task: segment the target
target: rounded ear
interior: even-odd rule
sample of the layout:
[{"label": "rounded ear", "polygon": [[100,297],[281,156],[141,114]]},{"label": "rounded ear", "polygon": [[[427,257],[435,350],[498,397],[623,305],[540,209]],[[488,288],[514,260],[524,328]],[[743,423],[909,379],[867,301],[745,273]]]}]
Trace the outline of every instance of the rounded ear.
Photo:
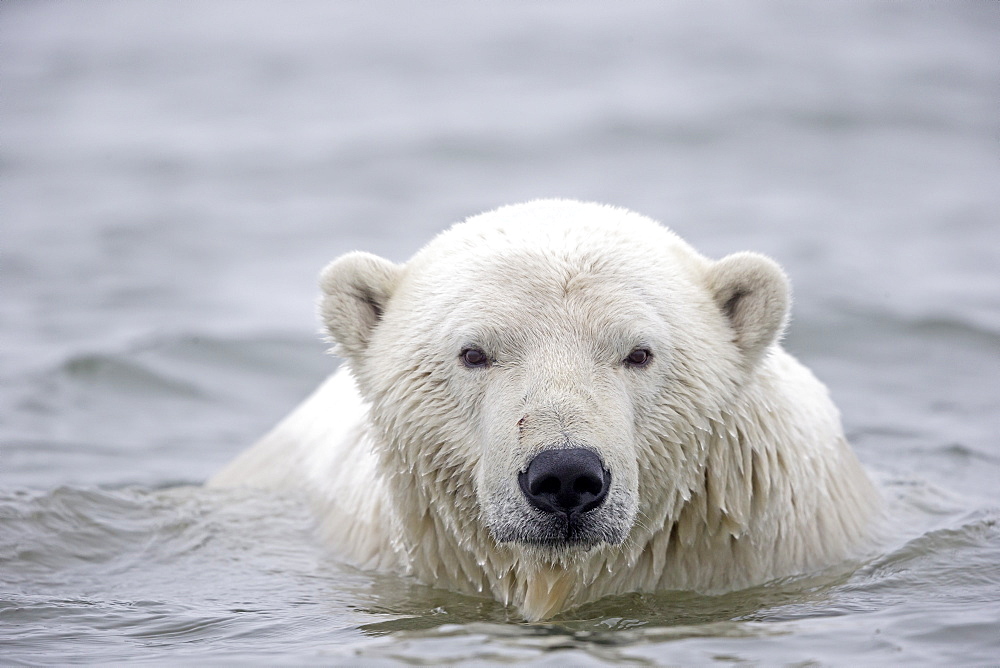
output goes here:
[{"label": "rounded ear", "polygon": [[353,252],[344,255],[330,263],[322,272],[320,282],[322,292],[320,311],[324,326],[335,344],[337,353],[354,361],[367,349],[372,331],[379,322],[396,287],[402,267],[380,257],[365,252]]},{"label": "rounded ear", "polygon": [[718,307],[726,317],[734,334],[734,342],[747,358],[751,366],[761,358],[768,347],[778,339],[784,330],[790,306],[790,287],[787,277],[776,262],[760,254],[748,252],[742,252],[727,256],[713,264],[708,275],[708,286]]}]

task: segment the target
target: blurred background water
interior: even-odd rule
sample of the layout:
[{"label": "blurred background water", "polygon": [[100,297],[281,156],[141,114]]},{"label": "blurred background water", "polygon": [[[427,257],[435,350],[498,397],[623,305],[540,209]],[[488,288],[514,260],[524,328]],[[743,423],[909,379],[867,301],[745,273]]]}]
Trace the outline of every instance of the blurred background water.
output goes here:
[{"label": "blurred background water", "polygon": [[[275,663],[509,662],[566,663],[994,663],[1000,654],[1000,52],[1000,4],[993,2],[461,2],[160,0],[132,3],[7,0],[0,5],[0,654],[5,664],[209,661]],[[604,600],[543,625],[520,624],[497,604],[350,569],[328,560],[299,501],[194,488],[289,410],[336,364],[319,341],[313,309],[318,269],[341,252],[362,248],[401,262],[447,224],[498,205],[549,195],[619,204],[662,220],[711,257],[750,248],[778,258],[794,281],[796,304],[787,346],[829,383],[857,452],[890,498],[899,534],[879,555],[850,569],[714,598],[679,593]]]}]

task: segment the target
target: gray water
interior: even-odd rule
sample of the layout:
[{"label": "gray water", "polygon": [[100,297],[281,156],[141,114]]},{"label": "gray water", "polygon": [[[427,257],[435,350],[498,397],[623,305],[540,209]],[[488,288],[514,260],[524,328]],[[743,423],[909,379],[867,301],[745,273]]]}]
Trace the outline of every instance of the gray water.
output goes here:
[{"label": "gray water", "polygon": [[[5,664],[132,663],[641,663],[996,664],[1000,649],[1000,2],[485,2],[5,1],[0,5],[0,662]],[[775,256],[792,276],[797,304],[786,345],[829,384],[854,446],[889,500],[895,530],[871,559],[826,573],[713,598],[678,592],[605,599],[545,624],[524,624],[495,603],[341,566],[326,556],[299,499],[203,490],[198,486],[298,402],[336,364],[319,341],[313,310],[317,270],[336,255],[358,247],[402,261],[448,223],[493,206],[543,195],[618,203],[659,219],[711,256],[749,248]]]}]

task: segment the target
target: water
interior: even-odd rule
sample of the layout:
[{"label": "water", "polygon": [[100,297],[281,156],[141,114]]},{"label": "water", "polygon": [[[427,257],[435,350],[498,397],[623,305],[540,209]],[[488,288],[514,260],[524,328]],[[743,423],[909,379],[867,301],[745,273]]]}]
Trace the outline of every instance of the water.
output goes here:
[{"label": "water", "polygon": [[[983,664],[1000,657],[1000,242],[999,4],[995,3],[540,3],[242,2],[22,2],[0,4],[0,332],[0,656],[5,664],[153,662],[354,663],[530,662],[542,664],[660,663]],[[326,260],[357,247],[402,261],[445,224],[486,208],[539,196],[565,196],[624,205],[665,221],[710,256],[750,248],[776,256],[792,276],[797,301],[787,345],[830,385],[856,449],[890,499],[897,532],[872,559],[827,573],[718,597],[671,593],[605,599],[546,624],[521,624],[498,604],[344,567],[327,558],[298,499],[203,490],[198,485],[270,426],[335,366],[314,333],[315,276]]]}]

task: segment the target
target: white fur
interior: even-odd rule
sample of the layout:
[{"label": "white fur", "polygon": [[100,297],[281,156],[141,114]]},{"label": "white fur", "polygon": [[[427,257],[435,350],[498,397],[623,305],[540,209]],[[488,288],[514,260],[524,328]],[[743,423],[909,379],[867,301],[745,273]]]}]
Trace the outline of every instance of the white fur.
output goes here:
[{"label": "white fur", "polygon": [[[541,619],[607,594],[675,589],[721,592],[820,568],[852,556],[865,545],[881,501],[844,439],[837,412],[821,383],[779,346],[789,307],[788,281],[773,260],[743,252],[712,263],[662,226],[633,212],[592,204],[547,199],[474,216],[440,235],[403,266],[358,252],[342,257],[324,270],[322,312],[327,329],[350,368],[333,376],[271,433],[212,480],[212,484],[305,489],[314,497],[325,534],[342,557],[360,566],[411,573],[431,585],[489,595],[517,607],[527,619]],[[587,514],[603,539],[592,545],[562,547],[527,544],[517,537],[533,534],[545,514],[527,504],[516,479],[539,450],[578,444],[598,452],[613,481],[605,504]],[[467,368],[458,357],[469,346],[481,347],[493,361],[488,368]],[[640,369],[622,363],[636,346],[652,350],[652,362]]]}]

